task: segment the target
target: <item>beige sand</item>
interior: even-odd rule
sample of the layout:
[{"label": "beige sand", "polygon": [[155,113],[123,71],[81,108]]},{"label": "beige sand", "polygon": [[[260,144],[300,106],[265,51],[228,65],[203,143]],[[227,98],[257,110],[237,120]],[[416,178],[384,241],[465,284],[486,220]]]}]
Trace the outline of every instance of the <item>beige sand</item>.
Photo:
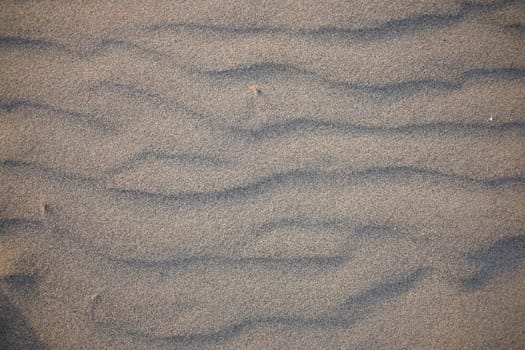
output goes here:
[{"label": "beige sand", "polygon": [[2,1],[0,11],[0,349],[519,349],[525,347],[525,10],[524,1],[335,1]]}]

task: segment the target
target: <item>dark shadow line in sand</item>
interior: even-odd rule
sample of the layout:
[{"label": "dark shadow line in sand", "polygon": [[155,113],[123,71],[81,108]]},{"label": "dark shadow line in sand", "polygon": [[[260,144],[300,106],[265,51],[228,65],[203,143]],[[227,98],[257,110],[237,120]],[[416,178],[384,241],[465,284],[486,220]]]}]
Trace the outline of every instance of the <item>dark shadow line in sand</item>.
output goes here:
[{"label": "dark shadow line in sand", "polygon": [[18,227],[44,228],[44,224],[43,220],[35,220],[20,218],[14,218],[4,219],[0,218],[0,236],[4,235],[8,235],[11,228]]},{"label": "dark shadow line in sand", "polygon": [[[315,271],[338,268],[352,260],[353,250],[346,247],[339,249],[340,254],[328,255],[281,256],[281,257],[260,256],[244,257],[240,255],[220,256],[207,254],[177,257],[157,260],[138,258],[123,257],[109,253],[103,248],[96,248],[90,245],[81,238],[73,235],[67,230],[58,226],[54,226],[53,230],[56,234],[58,239],[65,239],[90,254],[103,259],[119,267],[131,267],[135,269],[159,270],[213,266],[223,268],[227,270],[232,268],[259,267],[275,270],[298,273],[305,271]],[[349,220],[305,220],[292,219],[277,221],[272,229],[289,226],[289,222],[309,228],[315,221],[315,227],[324,230],[334,230],[334,224],[339,235],[347,235],[350,240],[352,236],[359,238],[383,237],[407,233],[396,227],[373,224],[356,226],[352,233],[346,232],[351,230],[352,225]],[[253,243],[260,239],[262,235],[272,234],[268,231],[269,223],[253,229],[246,238],[242,247]],[[413,240],[408,234],[403,237]],[[260,233],[262,228],[265,233]]]},{"label": "dark shadow line in sand", "polygon": [[378,224],[370,224],[364,225],[356,222],[348,218],[336,218],[329,220],[321,220],[313,218],[289,218],[280,220],[266,222],[253,230],[252,235],[255,237],[262,237],[276,230],[287,228],[316,229],[341,233],[353,230],[358,236],[370,236],[379,233],[381,230],[384,234],[388,232],[393,233],[402,231],[397,227]]},{"label": "dark shadow line in sand", "polygon": [[16,100],[14,101],[0,103],[0,113],[7,113],[19,110],[36,110],[44,112],[47,117],[56,117],[63,121],[77,123],[84,125],[97,130],[112,133],[114,133],[119,129],[115,122],[112,122],[101,117],[93,114],[67,110],[59,108],[43,103],[26,100]]},{"label": "dark shadow line in sand", "polygon": [[0,37],[0,50],[16,49],[23,48],[27,48],[41,50],[50,50],[65,53],[71,54],[73,52],[64,45],[59,43],[47,40],[22,37],[8,36]]},{"label": "dark shadow line in sand", "polygon": [[293,37],[302,36],[326,39],[342,39],[360,41],[385,40],[412,34],[428,29],[437,29],[461,23],[469,16],[479,16],[502,8],[508,5],[518,2],[517,0],[504,0],[489,4],[476,4],[469,2],[464,2],[460,10],[455,13],[443,14],[425,14],[388,21],[376,27],[350,28],[327,26],[311,29],[294,29],[285,27],[265,26],[227,26],[192,23],[162,23],[142,27],[138,30],[147,33],[154,33],[174,31],[181,31],[203,32],[214,35],[272,35],[285,34]]},{"label": "dark shadow line in sand", "polygon": [[167,269],[202,266],[219,266],[225,268],[255,266],[273,269],[300,270],[313,268],[328,269],[335,268],[342,265],[351,260],[350,256],[341,255],[337,256],[309,256],[276,258],[272,257],[234,257],[203,255],[186,257],[159,261],[155,260],[133,259],[114,257],[107,255],[103,255],[107,260],[118,265],[123,265],[140,269]]},{"label": "dark shadow line in sand", "polygon": [[132,156],[128,159],[120,164],[105,171],[104,174],[108,176],[113,176],[126,171],[131,170],[141,164],[151,161],[172,161],[178,164],[185,164],[189,165],[210,167],[214,168],[224,166],[231,165],[231,161],[218,157],[187,153],[171,153],[154,150],[145,150]]},{"label": "dark shadow line in sand", "polygon": [[329,79],[319,73],[300,68],[292,64],[289,64],[267,61],[244,66],[240,66],[224,70],[203,70],[193,67],[187,69],[190,73],[202,75],[213,78],[224,79],[257,79],[261,80],[280,75],[287,75],[308,77],[316,81],[329,87],[349,92],[363,93],[380,97],[404,97],[424,91],[441,91],[450,92],[460,90],[465,84],[483,79],[502,80],[515,80],[525,77],[525,68],[519,67],[504,67],[488,69],[476,68],[469,69],[461,73],[453,80],[419,79],[383,84],[363,84],[340,81]]},{"label": "dark shadow line in sand", "polygon": [[101,80],[87,87],[87,90],[93,92],[98,93],[101,91],[109,91],[133,100],[140,102],[144,102],[146,99],[149,103],[153,102],[157,105],[162,105],[174,110],[179,110],[197,119],[202,119],[211,120],[212,118],[194,110],[182,103],[170,98],[161,95],[157,93],[143,88],[136,85],[126,84],[113,81]]},{"label": "dark shadow line in sand", "polygon": [[22,314],[9,300],[7,296],[1,289],[0,292],[0,345],[3,349],[18,350],[45,350],[49,348],[47,346],[37,334]]},{"label": "dark shadow line in sand", "polygon": [[3,160],[0,165],[5,168],[39,173],[44,176],[60,181],[64,180],[75,181],[92,188],[122,196],[128,199],[151,200],[158,202],[165,202],[173,204],[174,202],[200,204],[212,203],[224,201],[237,201],[258,196],[278,188],[293,185],[324,185],[353,186],[369,181],[383,181],[387,179],[402,179],[410,181],[414,178],[421,177],[428,179],[433,178],[441,182],[460,187],[476,187],[486,189],[492,189],[507,186],[523,185],[525,181],[525,176],[505,177],[483,180],[421,168],[409,167],[372,167],[364,170],[354,171],[344,171],[329,172],[317,170],[298,170],[270,175],[259,180],[245,185],[215,191],[199,192],[181,192],[175,193],[153,192],[131,189],[124,189],[104,186],[100,181],[37,165],[37,164],[12,160]]},{"label": "dark shadow line in sand", "polygon": [[320,231],[344,237],[349,241],[356,239],[364,239],[392,237],[402,237],[412,241],[416,239],[409,234],[407,230],[401,227],[388,224],[378,223],[360,223],[345,217],[330,219],[331,220],[311,218],[307,218],[289,218],[285,219],[268,221],[250,230],[250,234],[243,237],[244,241],[241,247],[245,247],[256,243],[264,237],[272,235],[276,231],[281,229],[296,228],[316,231]]},{"label": "dark shadow line in sand", "polygon": [[[289,218],[280,220],[268,221],[250,230],[248,235],[242,235],[242,242],[235,245],[241,250],[256,244],[265,237],[270,236],[276,231],[282,229],[295,228],[310,230],[320,235],[327,234],[336,235],[343,240],[338,250],[349,256],[347,260],[350,260],[353,252],[357,249],[359,249],[360,241],[364,239],[367,243],[369,239],[393,237],[402,238],[414,242],[418,240],[406,230],[400,227],[378,223],[370,223],[366,224],[354,222],[352,219],[342,217],[328,220],[311,218]],[[235,242],[230,242],[231,246]],[[291,231],[290,235],[295,234]]]},{"label": "dark shadow line in sand", "polygon": [[164,201],[199,202],[203,203],[240,200],[251,197],[255,197],[281,187],[293,185],[311,185],[336,184],[340,186],[351,186],[368,181],[375,181],[387,178],[401,178],[408,179],[420,176],[434,178],[450,184],[461,186],[471,186],[489,188],[518,184],[522,186],[525,182],[525,176],[508,177],[485,180],[480,180],[459,175],[448,174],[420,168],[404,167],[379,167],[364,170],[345,173],[339,172],[330,173],[321,171],[293,171],[285,173],[274,174],[257,181],[241,186],[216,191],[200,192],[164,193],[112,188],[111,190],[132,197],[153,199]]},{"label": "dark shadow line in sand", "polygon": [[520,23],[517,23],[513,24],[509,24],[504,26],[504,28],[517,32],[521,34],[524,34],[525,32],[525,25]]},{"label": "dark shadow line in sand", "polygon": [[349,298],[343,306],[343,313],[349,310],[359,314],[363,311],[363,305],[366,310],[366,306],[370,304],[376,306],[389,299],[397,297],[409,291],[415,287],[417,283],[428,277],[433,272],[433,268],[429,267],[422,267],[409,274],[399,279],[392,281],[384,281],[375,286]]},{"label": "dark shadow line in sand", "polygon": [[[447,134],[461,132],[490,132],[525,131],[525,123],[515,122],[498,123],[494,122],[478,123],[465,123],[439,122],[419,124],[411,124],[404,126],[390,127],[376,126],[302,118],[296,118],[288,121],[270,123],[257,128],[228,127],[224,129],[226,135],[259,141],[268,138],[273,138],[303,131],[316,132],[334,132],[348,134],[410,134],[414,133],[423,134],[437,133],[442,134]],[[51,113],[68,122],[79,122],[93,128],[113,134],[118,131],[118,126],[114,123],[92,114],[66,110],[40,103],[24,100],[0,104],[0,113],[21,109],[34,109]],[[182,105],[176,107],[200,119],[210,119],[210,117],[196,112]],[[128,86],[121,84],[115,84],[115,87],[121,87]],[[144,94],[152,95],[143,90]],[[137,90],[137,94],[142,92],[142,90]]]},{"label": "dark shadow line in sand", "polygon": [[468,292],[477,290],[487,286],[500,274],[509,271],[515,270],[525,259],[525,235],[518,235],[500,239],[491,245],[475,253],[468,257],[468,262],[476,265],[478,271],[469,277],[461,280],[460,283],[462,290]]},{"label": "dark shadow line in sand", "polygon": [[144,270],[171,270],[202,267],[207,268],[213,267],[223,269],[228,272],[233,268],[262,268],[277,271],[300,273],[305,272],[322,271],[339,268],[353,259],[350,252],[338,255],[324,256],[270,257],[242,257],[230,256],[198,255],[178,257],[162,260],[155,260],[136,258],[120,257],[107,252],[102,249],[93,247],[82,239],[70,234],[68,230],[55,226],[53,230],[56,234],[58,239],[65,239],[76,246],[89,254],[105,260],[117,267],[123,267]]},{"label": "dark shadow line in sand", "polygon": [[253,141],[258,141],[301,133],[302,132],[310,132],[323,133],[321,132],[339,133],[347,135],[376,134],[384,134],[388,135],[401,134],[418,134],[427,135],[431,134],[444,135],[449,135],[452,133],[484,134],[498,132],[521,132],[525,131],[525,123],[517,122],[512,122],[496,123],[488,121],[484,123],[467,123],[439,122],[419,124],[411,124],[404,126],[391,127],[373,126],[340,122],[301,118],[297,118],[288,121],[269,123],[257,128],[247,128],[231,127],[227,129],[232,136]]},{"label": "dark shadow line in sand", "polygon": [[38,276],[30,274],[12,274],[0,277],[0,281],[4,284],[9,288],[15,291],[18,295],[26,297],[30,297],[38,294],[39,284],[39,280]]},{"label": "dark shadow line in sand", "polygon": [[36,163],[22,160],[10,159],[2,159],[0,162],[0,166],[5,169],[10,169],[15,171],[28,172],[34,172],[44,177],[51,179],[62,181],[73,181],[83,185],[95,188],[95,187],[99,188],[102,187],[99,181],[95,179],[86,177],[73,173],[40,165]]},{"label": "dark shadow line in sand", "polygon": [[328,220],[312,218],[290,218],[268,221],[252,229],[249,235],[244,237],[245,243],[243,247],[255,243],[262,238],[270,235],[274,232],[281,229],[295,228],[302,229],[327,232],[338,235],[345,236],[349,239],[353,237],[360,238],[385,237],[390,236],[396,236],[407,233],[405,229],[395,226],[377,223],[371,223],[367,224],[359,223],[349,218],[342,217]]},{"label": "dark shadow line in sand", "polygon": [[[343,38],[358,40],[381,40],[414,33],[426,29],[436,29],[459,23],[468,17],[486,14],[512,4],[520,2],[517,0],[500,0],[485,4],[462,1],[459,9],[440,14],[425,13],[403,18],[396,18],[385,22],[373,27],[350,28],[329,26],[322,26],[318,28],[293,29],[289,27],[269,26],[238,26],[214,25],[195,23],[160,23],[152,25],[144,25],[136,28],[144,32],[156,32],[185,30],[210,32],[216,34],[236,35],[247,34],[283,34],[305,36],[339,36]],[[127,30],[116,30],[121,33]],[[34,40],[36,45],[39,40]]]},{"label": "dark shadow line in sand", "polygon": [[54,41],[41,39],[36,39],[28,37],[10,36],[4,36],[0,38],[0,50],[14,50],[25,49],[49,51],[56,53],[73,56],[86,59],[92,57],[102,56],[114,50],[123,50],[129,53],[135,52],[144,57],[151,59],[156,62],[168,59],[169,55],[159,51],[143,47],[137,44],[123,40],[109,38],[105,38],[98,41],[94,41],[82,48],[70,45],[65,45]]},{"label": "dark shadow line in sand", "polygon": [[502,67],[487,69],[477,68],[469,69],[461,73],[453,80],[424,79],[407,81],[396,83],[369,85],[355,84],[345,82],[341,82],[326,80],[329,84],[346,89],[357,90],[373,95],[403,97],[420,92],[439,91],[451,92],[461,90],[467,83],[479,81],[483,79],[487,79],[503,81],[510,81],[520,79],[525,77],[525,68],[519,67]]},{"label": "dark shadow line in sand", "polygon": [[163,336],[131,330],[114,322],[104,322],[91,319],[95,327],[98,331],[114,333],[123,336],[128,336],[142,341],[169,344],[178,343],[186,344],[201,343],[218,343],[228,341],[250,330],[261,327],[275,327],[282,326],[296,328],[349,328],[372,314],[384,304],[410,291],[431,274],[434,269],[427,267],[423,267],[395,281],[387,280],[380,283],[351,297],[337,309],[327,312],[322,316],[315,318],[308,318],[297,316],[284,316],[249,318],[235,322],[221,329],[204,333],[192,333],[183,335]]}]

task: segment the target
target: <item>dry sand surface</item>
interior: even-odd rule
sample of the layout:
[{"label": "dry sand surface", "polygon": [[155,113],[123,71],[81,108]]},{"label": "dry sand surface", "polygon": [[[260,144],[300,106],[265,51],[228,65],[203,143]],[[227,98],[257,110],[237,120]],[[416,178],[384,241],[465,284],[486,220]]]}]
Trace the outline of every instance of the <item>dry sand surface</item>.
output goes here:
[{"label": "dry sand surface", "polygon": [[217,0],[174,1],[160,0],[23,1],[7,0],[0,2],[0,349],[525,349],[525,1],[383,0],[307,0],[259,1]]}]

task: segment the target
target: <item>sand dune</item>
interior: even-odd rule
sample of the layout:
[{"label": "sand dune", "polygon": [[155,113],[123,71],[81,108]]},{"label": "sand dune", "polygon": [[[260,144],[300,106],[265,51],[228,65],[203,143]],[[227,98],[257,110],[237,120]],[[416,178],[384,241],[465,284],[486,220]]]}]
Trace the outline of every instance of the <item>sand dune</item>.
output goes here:
[{"label": "sand dune", "polygon": [[525,50],[523,1],[262,1],[132,1],[5,1],[0,4],[0,230],[0,347],[15,349],[517,349],[524,347],[525,197]]}]

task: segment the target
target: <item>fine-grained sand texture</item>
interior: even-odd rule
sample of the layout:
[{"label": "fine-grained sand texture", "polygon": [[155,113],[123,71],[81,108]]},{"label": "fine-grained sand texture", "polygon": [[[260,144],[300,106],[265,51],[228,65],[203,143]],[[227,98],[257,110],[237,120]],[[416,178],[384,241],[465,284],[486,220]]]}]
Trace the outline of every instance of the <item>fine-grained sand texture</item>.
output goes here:
[{"label": "fine-grained sand texture", "polygon": [[524,349],[525,340],[525,2],[488,0],[349,0],[314,1],[164,0],[21,1],[5,0],[0,5],[0,349]]}]

